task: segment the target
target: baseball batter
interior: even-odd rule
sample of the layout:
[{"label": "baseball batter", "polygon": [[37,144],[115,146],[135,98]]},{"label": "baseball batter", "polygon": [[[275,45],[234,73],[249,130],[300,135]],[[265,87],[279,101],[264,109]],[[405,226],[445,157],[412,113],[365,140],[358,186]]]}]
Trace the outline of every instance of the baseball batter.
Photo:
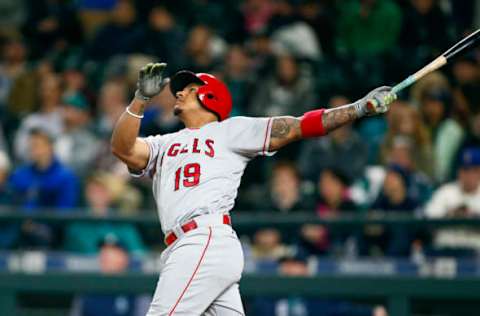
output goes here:
[{"label": "baseball batter", "polygon": [[[233,207],[242,175],[248,162],[258,155],[273,155],[277,150],[290,143],[305,138],[320,136],[363,116],[386,112],[390,103],[396,98],[389,87],[377,88],[355,103],[332,109],[307,112],[301,117],[288,116],[267,118],[236,117],[228,118],[232,107],[232,98],[225,84],[211,75],[180,71],[173,76],[168,84],[161,78],[166,63],[148,64],[140,70],[135,97],[117,122],[111,141],[113,153],[127,165],[133,175],[140,176],[147,175],[153,178],[153,192],[157,205],[159,218],[167,246],[161,257],[160,277],[147,316],[172,315],[244,315],[238,284],[243,270],[243,255],[240,243],[231,225],[229,213]],[[167,85],[177,99],[173,111],[185,125],[184,129],[175,133],[139,138],[138,133],[145,106]]]}]

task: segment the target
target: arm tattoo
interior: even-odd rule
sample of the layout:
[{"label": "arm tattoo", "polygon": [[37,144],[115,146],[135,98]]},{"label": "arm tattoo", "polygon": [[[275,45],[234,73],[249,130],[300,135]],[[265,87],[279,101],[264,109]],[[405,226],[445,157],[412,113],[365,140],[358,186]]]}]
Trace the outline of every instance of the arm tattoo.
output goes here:
[{"label": "arm tattoo", "polygon": [[286,117],[277,117],[273,118],[272,126],[270,136],[271,136],[270,143],[270,150],[276,150],[284,146],[293,141],[297,140],[301,138],[301,134],[300,121],[298,118],[285,116]]},{"label": "arm tattoo", "polygon": [[343,106],[327,110],[323,114],[322,119],[322,123],[324,128],[327,133],[337,128],[352,122],[359,118],[358,112],[355,108],[354,104],[351,104]]},{"label": "arm tattoo", "polygon": [[274,138],[283,138],[287,137],[290,132],[291,128],[286,118],[278,118],[273,120],[273,122],[271,132],[271,137]]}]

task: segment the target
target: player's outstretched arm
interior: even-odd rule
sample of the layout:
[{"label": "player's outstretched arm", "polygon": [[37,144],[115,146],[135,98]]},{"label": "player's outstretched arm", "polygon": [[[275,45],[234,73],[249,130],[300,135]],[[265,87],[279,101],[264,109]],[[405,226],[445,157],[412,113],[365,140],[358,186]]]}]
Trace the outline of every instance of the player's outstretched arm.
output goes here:
[{"label": "player's outstretched arm", "polygon": [[144,169],[148,162],[150,153],[148,145],[138,136],[141,121],[145,107],[150,99],[159,93],[163,87],[162,73],[167,64],[161,63],[149,63],[139,71],[139,78],[137,84],[137,90],[134,98],[116,123],[111,140],[111,149],[114,155],[124,162],[130,169],[135,171]]},{"label": "player's outstretched arm", "polygon": [[290,116],[276,117],[273,119],[270,138],[270,151],[275,151],[292,142],[300,139],[320,136],[324,135],[337,128],[350,123],[361,117],[384,113],[388,110],[390,104],[396,99],[396,95],[392,93],[390,87],[381,87],[372,91],[363,98],[354,103],[331,109],[324,110],[324,109],[307,112],[302,117],[298,118]]}]

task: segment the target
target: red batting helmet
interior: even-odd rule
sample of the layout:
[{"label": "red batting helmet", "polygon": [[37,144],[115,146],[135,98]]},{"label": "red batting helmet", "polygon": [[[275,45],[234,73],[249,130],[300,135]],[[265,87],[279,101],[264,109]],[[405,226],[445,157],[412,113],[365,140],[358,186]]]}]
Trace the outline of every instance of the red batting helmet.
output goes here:
[{"label": "red batting helmet", "polygon": [[197,83],[201,85],[197,91],[198,99],[203,107],[217,115],[217,116],[220,121],[225,119],[229,116],[232,109],[232,97],[226,85],[211,74],[203,73],[198,73],[196,74],[190,71],[183,70],[176,73],[170,80],[170,89],[175,97],[177,92],[183,90],[188,85],[192,83]]}]

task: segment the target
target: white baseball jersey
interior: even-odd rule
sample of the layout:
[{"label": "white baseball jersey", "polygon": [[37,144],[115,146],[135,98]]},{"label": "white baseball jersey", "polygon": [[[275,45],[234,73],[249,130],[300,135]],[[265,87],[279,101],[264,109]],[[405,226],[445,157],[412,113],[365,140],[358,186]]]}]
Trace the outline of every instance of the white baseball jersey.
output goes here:
[{"label": "white baseball jersey", "polygon": [[140,173],[133,176],[150,175],[153,179],[153,194],[156,201],[161,226],[164,233],[169,231],[176,225],[182,223],[195,216],[206,214],[221,214],[228,213],[233,207],[242,175],[248,162],[257,155],[274,155],[269,151],[270,135],[272,122],[271,118],[234,117],[220,122],[211,122],[197,129],[186,128],[174,133],[147,137],[142,139],[148,144],[150,155],[147,167]]}]

